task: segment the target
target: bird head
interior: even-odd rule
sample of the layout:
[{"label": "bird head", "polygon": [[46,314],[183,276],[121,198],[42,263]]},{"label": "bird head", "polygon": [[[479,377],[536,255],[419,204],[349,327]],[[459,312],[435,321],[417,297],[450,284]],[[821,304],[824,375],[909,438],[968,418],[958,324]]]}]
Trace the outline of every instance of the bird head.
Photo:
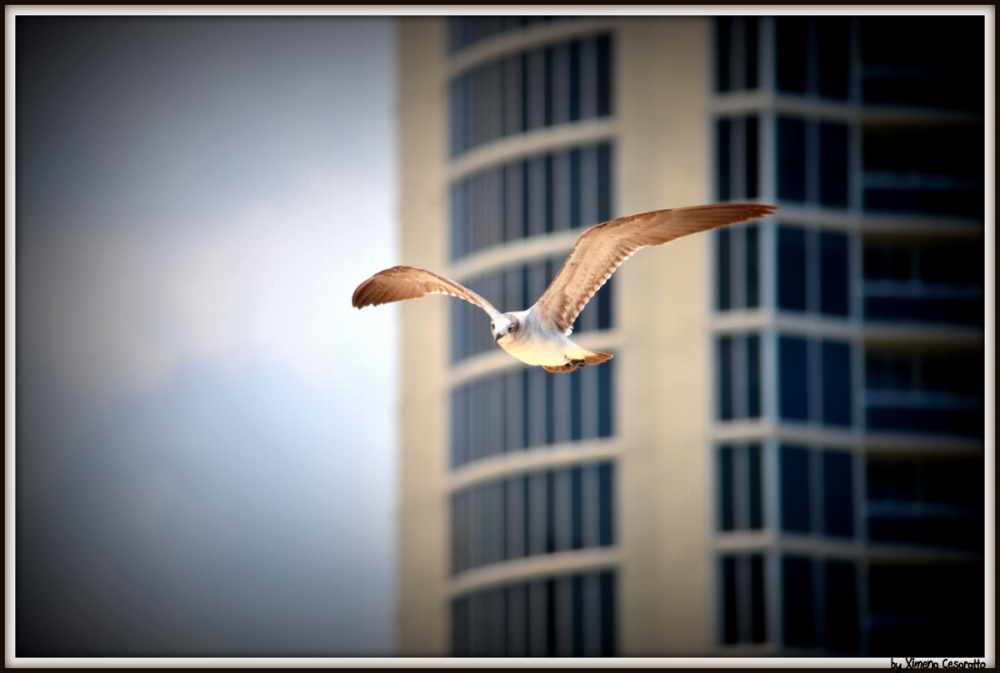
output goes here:
[{"label": "bird head", "polygon": [[495,343],[499,342],[507,337],[514,335],[520,329],[520,322],[518,318],[511,314],[502,314],[491,321],[491,328]]}]

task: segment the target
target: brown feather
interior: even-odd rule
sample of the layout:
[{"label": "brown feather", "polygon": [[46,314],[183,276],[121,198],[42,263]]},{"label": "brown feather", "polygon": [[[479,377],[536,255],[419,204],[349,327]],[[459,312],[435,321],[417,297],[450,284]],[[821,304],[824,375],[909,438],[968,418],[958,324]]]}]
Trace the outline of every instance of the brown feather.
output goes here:
[{"label": "brown feather", "polygon": [[483,309],[492,317],[499,315],[498,311],[483,297],[456,282],[421,267],[405,266],[397,266],[379,272],[360,284],[353,294],[352,305],[356,308],[360,308],[422,297],[434,293],[450,295],[463,299]]},{"label": "brown feather", "polygon": [[758,204],[720,204],[656,211],[624,217],[591,227],[582,234],[557,275],[535,305],[539,318],[565,332],[571,328],[577,316],[594,294],[627,258],[643,247],[661,245],[687,235],[770,215],[778,209],[774,206]]}]

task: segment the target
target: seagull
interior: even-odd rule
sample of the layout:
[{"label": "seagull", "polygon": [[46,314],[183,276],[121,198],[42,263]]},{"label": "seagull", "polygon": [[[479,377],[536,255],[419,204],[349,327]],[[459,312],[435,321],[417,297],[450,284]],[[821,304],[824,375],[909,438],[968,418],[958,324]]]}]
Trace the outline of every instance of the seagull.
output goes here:
[{"label": "seagull", "polygon": [[767,216],[778,210],[776,206],[757,204],[719,204],[661,210],[628,216],[598,224],[583,232],[555,278],[535,304],[526,310],[502,313],[481,296],[456,282],[424,268],[413,266],[397,266],[381,271],[361,283],[353,294],[352,305],[358,308],[423,297],[428,294],[445,294],[463,299],[481,308],[489,315],[494,342],[507,352],[528,365],[539,366],[552,373],[567,373],[588,365],[596,365],[611,359],[612,355],[581,348],[569,339],[574,321],[590,299],[622,263],[641,248],[661,245],[687,235]]}]

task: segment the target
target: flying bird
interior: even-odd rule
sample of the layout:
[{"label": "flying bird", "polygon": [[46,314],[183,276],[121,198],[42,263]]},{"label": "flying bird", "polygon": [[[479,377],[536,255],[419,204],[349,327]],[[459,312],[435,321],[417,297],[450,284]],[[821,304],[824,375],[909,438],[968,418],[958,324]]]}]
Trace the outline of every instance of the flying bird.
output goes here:
[{"label": "flying bird", "polygon": [[719,204],[661,210],[623,217],[594,226],[583,232],[555,278],[535,304],[526,310],[502,313],[479,295],[454,281],[424,268],[412,266],[397,266],[381,271],[360,284],[353,294],[352,303],[356,308],[418,298],[435,293],[451,295],[465,300],[483,309],[490,317],[493,340],[507,352],[528,365],[540,365],[550,372],[570,372],[584,366],[600,364],[612,358],[611,354],[596,352],[579,347],[569,339],[574,321],[591,298],[623,262],[641,248],[661,245],[687,235],[770,215],[779,209],[775,206],[756,204]]}]

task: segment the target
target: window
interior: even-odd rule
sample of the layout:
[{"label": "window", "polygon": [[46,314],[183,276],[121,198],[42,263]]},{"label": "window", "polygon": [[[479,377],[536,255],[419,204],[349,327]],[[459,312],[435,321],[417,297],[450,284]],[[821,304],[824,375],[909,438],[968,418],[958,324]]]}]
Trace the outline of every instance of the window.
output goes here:
[{"label": "window", "polygon": [[811,648],[816,647],[847,654],[855,654],[859,648],[859,628],[856,565],[852,562],[837,560],[824,560],[795,556],[783,556],[781,565],[782,577],[782,600],[785,644],[794,647]]},{"label": "window", "polygon": [[849,201],[849,154],[850,134],[848,126],[840,123],[808,121],[796,117],[779,116],[777,120],[777,177],[778,199],[841,208],[847,208]]},{"label": "window", "polygon": [[[985,18],[968,16],[884,17],[867,16],[860,19],[860,45],[862,64],[862,96],[865,103],[887,105],[910,105],[951,108],[982,113],[984,108]],[[886,40],[884,36],[892,34],[899,39]]]},{"label": "window", "polygon": [[885,351],[873,350],[866,354],[866,423],[870,430],[941,433],[957,435],[982,436],[984,431],[984,356],[982,351],[972,352],[933,353],[916,351]]},{"label": "window", "polygon": [[851,19],[842,17],[777,17],[775,21],[776,54],[775,59],[777,88],[784,93],[806,94],[838,99],[845,99],[849,96]]},{"label": "window", "polygon": [[728,644],[765,642],[766,636],[764,577],[764,560],[761,554],[729,555],[721,557],[723,634],[721,642]]},{"label": "window", "polygon": [[981,123],[894,126],[890,127],[875,126],[864,129],[862,140],[862,180],[864,209],[876,212],[900,212],[933,215],[950,215],[981,219],[984,214],[984,181],[985,175],[984,128]]},{"label": "window", "polygon": [[719,448],[718,454],[719,492],[721,497],[718,526],[720,531],[757,530],[763,528],[762,503],[761,447],[758,443],[749,445],[724,445]]},{"label": "window", "polygon": [[601,143],[532,156],[480,171],[454,183],[450,189],[451,247],[452,259],[458,259],[483,249],[508,242],[555,232],[588,227],[612,219],[612,149],[610,143]]},{"label": "window", "polygon": [[451,133],[451,154],[453,158],[485,143],[507,136],[559,124],[609,116],[612,112],[611,88],[612,58],[612,41],[608,34],[543,47],[493,60],[456,77],[450,85]]},{"label": "window", "polygon": [[854,515],[853,456],[848,452],[830,449],[819,451],[802,447],[783,445],[780,450],[780,466],[779,470],[781,529],[786,532],[804,534],[814,533],[831,537],[854,538]]},{"label": "window", "polygon": [[779,373],[779,414],[783,421],[823,423],[832,426],[850,426],[852,422],[851,367],[851,348],[849,343],[830,340],[816,340],[779,334],[778,345]]},{"label": "window", "polygon": [[468,16],[466,17],[450,17],[449,22],[449,54],[453,55],[462,50],[482,41],[507,32],[524,30],[533,26],[578,18],[569,16]]},{"label": "window", "polygon": [[984,458],[869,456],[867,464],[868,534],[871,541],[917,544],[983,551],[984,502]]},{"label": "window", "polygon": [[759,166],[758,150],[759,146],[758,117],[753,116],[718,119],[716,123],[717,173],[717,196],[719,201],[739,201],[758,198],[759,194],[759,182],[758,178]]},{"label": "window", "polygon": [[451,502],[452,526],[452,574],[458,574],[474,568],[518,558],[614,544],[614,465],[604,462],[518,475],[469,487],[453,494]]},{"label": "window", "polygon": [[760,389],[760,336],[755,334],[721,336],[717,338],[719,370],[719,407],[718,412],[720,420],[733,420],[751,418],[759,418],[761,414]]},{"label": "window", "polygon": [[616,636],[616,577],[612,570],[543,578],[529,582],[511,584],[463,596],[452,601],[452,653],[456,656],[574,656],[613,656],[617,653]]},{"label": "window", "polygon": [[759,226],[755,225],[723,227],[715,232],[717,258],[717,310],[722,311],[759,308],[760,265],[759,260]]},{"label": "window", "polygon": [[759,73],[759,19],[755,17],[719,17],[715,19],[716,35],[716,91],[720,93],[732,91],[752,90],[758,87]]},{"label": "window", "polygon": [[551,375],[539,367],[525,367],[477,379],[452,390],[452,467],[457,468],[469,463],[505,453],[560,443],[609,437],[614,434],[614,360],[596,366],[583,368],[568,374]]},{"label": "window", "polygon": [[982,657],[985,653],[984,633],[985,593],[983,560],[967,562],[933,563],[929,562],[896,564],[874,562],[868,569],[868,598],[871,626],[868,649],[871,656],[891,656],[900,651],[912,652],[915,657]]}]

